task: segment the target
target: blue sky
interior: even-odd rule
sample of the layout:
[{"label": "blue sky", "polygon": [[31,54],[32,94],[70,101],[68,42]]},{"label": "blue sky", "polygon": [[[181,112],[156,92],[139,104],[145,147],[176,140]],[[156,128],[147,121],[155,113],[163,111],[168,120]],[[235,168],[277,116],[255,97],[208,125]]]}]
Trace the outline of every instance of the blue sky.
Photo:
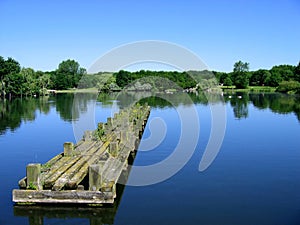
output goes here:
[{"label": "blue sky", "polygon": [[94,0],[90,1],[64,0],[32,1],[0,0],[0,55],[4,57],[13,57],[25,67],[31,67],[37,70],[55,70],[61,61],[69,58],[77,60],[83,67],[87,68],[98,58],[113,48],[131,42],[145,40],[160,40],[172,42],[185,47],[197,54],[211,69],[221,71],[231,71],[234,63],[239,60],[250,62],[250,70],[262,68],[268,69],[275,65],[282,64],[288,64],[297,65],[300,59],[300,0],[260,0],[255,1],[229,0],[193,1],[189,0],[181,1],[154,0],[148,1]]}]

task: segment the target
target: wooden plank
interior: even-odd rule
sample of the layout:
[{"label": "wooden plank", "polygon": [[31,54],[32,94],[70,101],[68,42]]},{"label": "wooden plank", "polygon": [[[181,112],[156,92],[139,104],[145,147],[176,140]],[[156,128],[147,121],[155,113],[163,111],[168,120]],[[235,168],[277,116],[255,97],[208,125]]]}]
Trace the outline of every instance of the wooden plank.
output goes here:
[{"label": "wooden plank", "polygon": [[44,183],[44,187],[47,188],[51,188],[57,179],[62,176],[62,174],[74,165],[77,161],[81,159],[81,156],[78,156],[70,158],[64,157],[60,160],[58,165],[52,166],[54,167],[50,170],[51,172],[49,176],[47,176],[48,174],[44,177],[43,176]]},{"label": "wooden plank", "polygon": [[48,171],[51,167],[53,165],[57,162],[63,157],[63,153],[61,153],[57,155],[48,161],[46,163],[42,165],[41,171],[44,172]]},{"label": "wooden plank", "polygon": [[[80,155],[76,155],[78,156],[70,157],[64,157],[57,163],[53,165],[49,172],[43,175],[44,185],[46,189],[52,188],[57,179],[59,179],[63,174],[64,173],[72,167],[74,166],[74,164],[82,158]],[[96,145],[96,144],[101,145],[102,145],[102,142],[94,142],[88,144],[88,149],[84,151],[82,151],[82,154],[86,154],[93,149]]]},{"label": "wooden plank", "polygon": [[76,145],[74,150],[75,152],[75,153],[79,154],[84,153],[84,152],[89,150],[90,149],[94,146],[96,142],[94,141],[81,141],[82,143],[78,146]]},{"label": "wooden plank", "polygon": [[[50,170],[51,166],[57,162],[63,157],[63,153],[61,153],[57,155],[51,159],[41,166],[41,172],[44,173],[48,172]],[[21,179],[18,183],[20,188],[22,189],[26,189],[27,185],[27,177],[25,177]]]},{"label": "wooden plank", "polygon": [[82,157],[79,161],[77,161],[75,165],[71,168],[70,168],[66,171],[64,173],[60,178],[56,180],[52,188],[53,190],[57,191],[62,189],[65,185],[69,183],[68,187],[71,188],[76,188],[78,184],[82,181],[87,174],[89,165],[94,164],[109,146],[111,139],[110,139],[100,146],[99,147],[101,148],[94,148],[94,150],[89,151],[87,155]]},{"label": "wooden plank", "polygon": [[88,166],[96,163],[102,159],[106,149],[108,148],[109,142],[106,142],[95,154],[90,157],[90,158],[73,177],[69,178],[65,184],[67,188],[73,189],[77,188],[77,187],[82,180],[84,179],[88,172]]},{"label": "wooden plank", "polygon": [[117,158],[111,158],[105,169],[105,170],[103,173],[103,177],[106,183],[107,182],[112,182],[112,181],[116,184],[122,172],[127,166],[127,160],[131,151],[131,149],[127,147],[124,147],[120,152],[120,153]]},{"label": "wooden plank", "polygon": [[71,203],[78,204],[76,203],[94,204],[109,203],[113,203],[114,199],[112,193],[105,193],[98,191],[77,191],[73,190],[69,191],[59,191],[43,190],[39,191],[25,190],[13,190],[13,201],[17,203]]}]

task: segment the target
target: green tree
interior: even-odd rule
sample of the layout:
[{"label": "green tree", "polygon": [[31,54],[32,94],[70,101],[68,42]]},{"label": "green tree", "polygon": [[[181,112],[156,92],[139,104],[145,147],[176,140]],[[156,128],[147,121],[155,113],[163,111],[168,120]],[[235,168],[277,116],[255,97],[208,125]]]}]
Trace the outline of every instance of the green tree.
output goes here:
[{"label": "green tree", "polygon": [[36,74],[34,70],[31,68],[22,68],[20,72],[20,74],[24,80],[22,91],[21,95],[27,95],[32,96],[39,93],[39,88],[37,84]]},{"label": "green tree", "polygon": [[295,93],[300,91],[300,83],[296,81],[282,81],[277,88],[278,93],[279,92],[286,93]]},{"label": "green tree", "polygon": [[233,83],[230,77],[228,76],[224,79],[224,83],[222,83],[226,86],[232,86],[233,84]]},{"label": "green tree", "polygon": [[[6,61],[1,55],[0,58],[0,88],[1,94],[3,97],[7,93],[5,79],[6,76],[12,74],[16,74],[20,72],[20,65],[17,61],[9,57]],[[9,79],[10,78],[6,79],[9,80]]]},{"label": "green tree", "polygon": [[80,67],[79,63],[74,60],[68,59],[69,60],[62,61],[59,65],[54,76],[52,77],[54,85],[53,84],[54,88],[59,89],[65,89],[77,87],[80,80],[82,76],[86,73],[85,69]]},{"label": "green tree", "polygon": [[47,89],[50,85],[51,81],[51,77],[49,73],[44,73],[41,71],[37,71],[36,73],[37,77],[37,81],[39,89],[39,94],[42,95],[46,95],[47,91]]},{"label": "green tree", "polygon": [[249,84],[248,74],[249,68],[249,63],[245,62],[239,61],[235,63],[234,66],[232,76],[233,74],[233,82],[237,89],[238,88],[246,88]]},{"label": "green tree", "polygon": [[283,81],[283,79],[281,75],[280,71],[279,71],[275,69],[271,69],[270,71],[271,75],[272,76],[267,79],[266,80],[266,85],[274,87],[276,87],[280,84],[279,83]]},{"label": "green tree", "polygon": [[295,66],[289,65],[279,65],[272,67],[273,68],[269,71],[272,73],[279,73],[281,78],[283,79],[281,80],[288,81],[294,79],[294,74]]},{"label": "green tree", "polygon": [[261,69],[260,70],[254,71],[251,76],[250,79],[250,85],[255,86],[261,86],[266,85],[267,81],[269,81],[271,77],[271,73],[267,70]]},{"label": "green tree", "polygon": [[300,60],[294,71],[294,79],[299,82],[300,82]]},{"label": "green tree", "polygon": [[24,77],[19,73],[9,73],[11,74],[7,74],[4,79],[5,87],[5,93],[11,96],[16,96],[21,95],[25,92],[24,87],[25,89],[25,84],[24,86],[25,81]]}]

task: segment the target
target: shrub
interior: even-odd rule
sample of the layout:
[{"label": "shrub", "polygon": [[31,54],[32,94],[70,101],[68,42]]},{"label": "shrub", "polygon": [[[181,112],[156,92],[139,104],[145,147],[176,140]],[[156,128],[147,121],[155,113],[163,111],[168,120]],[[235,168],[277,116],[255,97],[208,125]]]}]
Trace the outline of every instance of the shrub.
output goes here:
[{"label": "shrub", "polygon": [[300,83],[296,81],[284,81],[280,82],[278,87],[277,87],[276,91],[283,93],[299,93],[300,91]]}]

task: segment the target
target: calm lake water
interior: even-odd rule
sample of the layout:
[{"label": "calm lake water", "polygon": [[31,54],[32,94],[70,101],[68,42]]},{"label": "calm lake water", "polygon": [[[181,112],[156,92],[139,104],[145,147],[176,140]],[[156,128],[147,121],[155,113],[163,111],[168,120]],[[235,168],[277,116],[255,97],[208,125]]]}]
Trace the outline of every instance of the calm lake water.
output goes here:
[{"label": "calm lake water", "polygon": [[[166,127],[165,136],[161,143],[150,151],[139,151],[133,164],[137,166],[150,165],[162,161],[174,151],[181,133],[179,110],[188,112],[193,106],[199,115],[200,131],[198,143],[191,158],[177,174],[166,180],[154,185],[137,187],[129,186],[118,186],[119,197],[116,204],[108,208],[81,208],[69,206],[61,207],[48,206],[40,207],[29,206],[17,207],[11,202],[11,191],[18,187],[18,180],[25,176],[25,168],[28,163],[35,162],[44,163],[62,151],[62,144],[67,141],[75,141],[72,122],[91,115],[87,112],[95,106],[94,124],[106,120],[112,112],[126,106],[135,97],[129,96],[122,96],[115,100],[115,96],[86,94],[79,95],[76,110],[72,110],[74,95],[70,94],[60,95],[37,99],[17,99],[10,101],[0,101],[0,144],[1,148],[0,167],[0,224],[64,224],[217,224],[283,224],[287,225],[300,224],[300,97],[265,93],[267,94],[224,94],[224,104],[220,95],[201,96],[189,95],[195,105],[188,104],[185,94],[164,96],[168,101],[153,96],[146,99],[152,108],[148,123],[144,133],[142,142],[150,137],[150,125]],[[205,171],[199,172],[198,167],[211,133],[211,112],[209,102],[214,105],[226,105],[226,130],[223,143],[215,160]],[[190,132],[194,130],[197,123],[190,120]]]}]

